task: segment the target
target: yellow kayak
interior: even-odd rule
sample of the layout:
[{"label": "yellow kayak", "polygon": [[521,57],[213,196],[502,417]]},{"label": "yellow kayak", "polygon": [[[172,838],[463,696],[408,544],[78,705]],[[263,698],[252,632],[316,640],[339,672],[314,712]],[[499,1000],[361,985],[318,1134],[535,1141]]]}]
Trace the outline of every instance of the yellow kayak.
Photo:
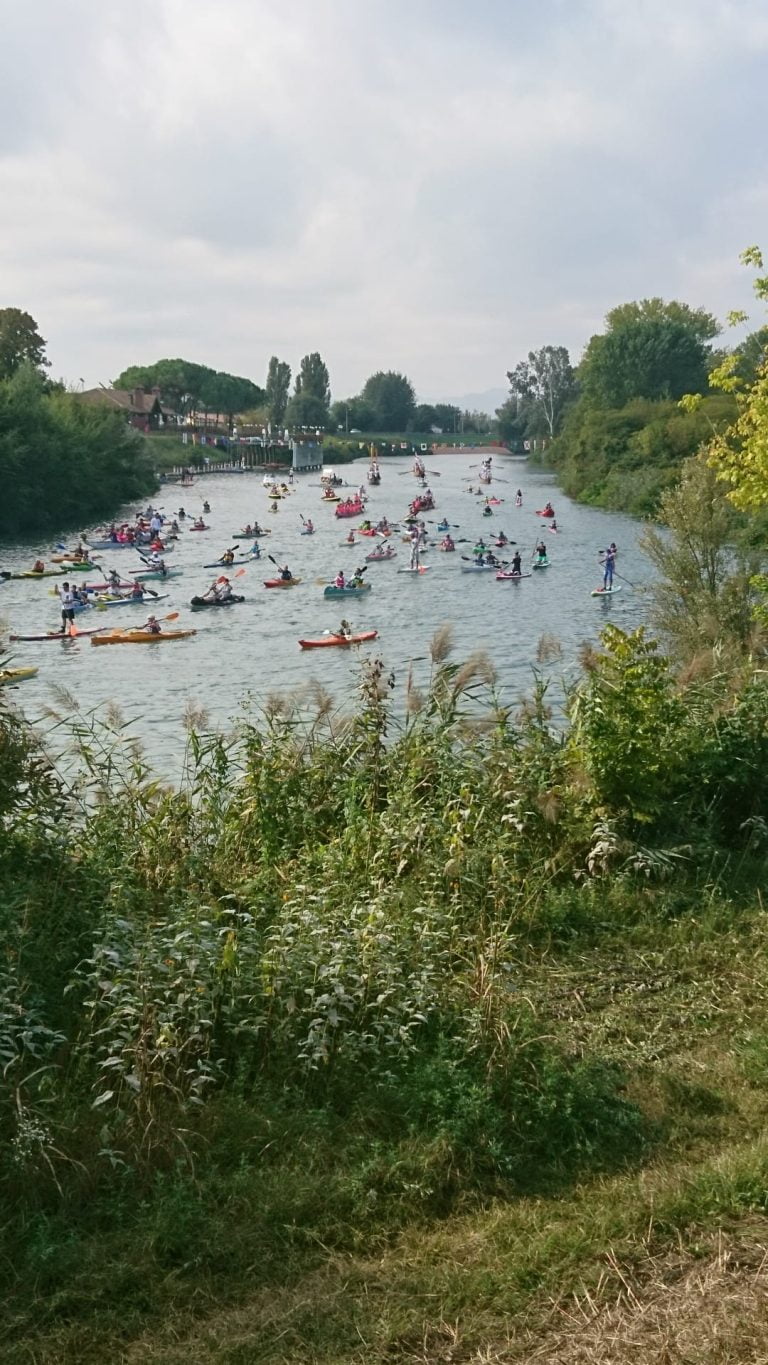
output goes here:
[{"label": "yellow kayak", "polygon": [[193,629],[163,631],[159,633],[138,630],[132,631],[112,631],[107,633],[91,636],[91,645],[103,645],[123,643],[157,643],[194,636],[197,632]]},{"label": "yellow kayak", "polygon": [[26,667],[28,668],[5,669],[0,671],[0,686],[14,683],[34,677],[38,672],[38,667]]}]

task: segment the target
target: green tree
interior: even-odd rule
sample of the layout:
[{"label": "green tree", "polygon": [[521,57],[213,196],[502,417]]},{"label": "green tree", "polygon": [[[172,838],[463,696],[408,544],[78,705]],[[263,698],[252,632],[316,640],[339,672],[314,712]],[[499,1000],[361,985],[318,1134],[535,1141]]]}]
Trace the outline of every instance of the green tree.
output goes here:
[{"label": "green tree", "polygon": [[225,414],[231,428],[236,414],[257,406],[264,401],[264,392],[250,380],[226,373],[212,371],[204,380],[201,392],[201,401],[208,411],[214,411],[217,415]]},{"label": "green tree", "polygon": [[738,550],[741,519],[729,500],[724,485],[704,454],[685,461],[679,483],[661,495],[659,518],[667,530],[664,534],[650,527],[643,535],[642,546],[659,573],[659,581],[650,587],[655,623],[677,656],[687,660],[707,648],[726,645],[741,653],[750,646],[754,632],[751,580],[756,564]]},{"label": "green tree", "polygon": [[288,405],[287,418],[289,425],[324,427],[329,425],[330,387],[328,370],[319,353],[315,352],[303,357],[296,378],[294,394]]},{"label": "green tree", "polygon": [[45,357],[46,342],[39,333],[36,322],[29,313],[14,307],[0,308],[0,379],[10,378],[23,364],[29,364],[39,371],[51,363]]},{"label": "green tree", "polygon": [[375,412],[371,405],[358,396],[334,402],[331,408],[331,425],[346,432],[354,431],[365,432],[375,430]]},{"label": "green tree", "polygon": [[693,310],[676,301],[644,300],[639,303],[622,305],[607,314],[605,334],[592,336],[577,371],[585,402],[607,408],[622,407],[635,398],[677,400],[684,394],[704,388],[710,355],[708,342],[718,323],[702,310]]},{"label": "green tree", "polygon": [[290,365],[286,362],[280,361],[276,356],[272,356],[269,363],[266,386],[266,401],[270,423],[273,428],[280,428],[284,422],[290,389],[291,373]]},{"label": "green tree", "polygon": [[375,429],[384,432],[405,431],[414,418],[416,407],[414,386],[405,375],[392,371],[383,372],[379,371],[368,378],[363,388],[361,396],[371,405],[375,415]]},{"label": "green tree", "polygon": [[527,435],[555,435],[562,423],[564,413],[576,395],[576,382],[568,351],[565,347],[548,345],[537,351],[529,351],[527,359],[518,363],[513,371],[508,372],[507,377],[510,384],[509,412],[504,414],[505,423],[522,415]]},{"label": "green tree", "polygon": [[209,367],[179,358],[165,358],[147,366],[130,366],[120,374],[114,382],[114,388],[128,390],[141,389],[148,393],[154,388],[159,388],[162,402],[175,412],[185,414],[194,411],[202,405],[202,394],[205,383],[215,372]]}]

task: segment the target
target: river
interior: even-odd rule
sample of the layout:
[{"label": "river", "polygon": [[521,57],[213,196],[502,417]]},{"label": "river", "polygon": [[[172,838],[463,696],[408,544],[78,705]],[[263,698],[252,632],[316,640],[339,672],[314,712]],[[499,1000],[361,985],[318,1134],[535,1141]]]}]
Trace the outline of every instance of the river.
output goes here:
[{"label": "river", "polygon": [[[259,475],[210,475],[187,489],[167,486],[155,500],[170,515],[183,503],[188,513],[199,514],[204,498],[210,501],[209,532],[183,532],[169,561],[184,575],[153,586],[169,593],[156,612],[180,611],[177,626],[195,626],[195,638],[157,646],[92,648],[89,640],[8,646],[14,666],[39,665],[39,674],[11,691],[29,718],[50,729],[49,708],[99,714],[114,702],[144,743],[154,770],[166,776],[177,773],[186,738],[182,721],[189,705],[202,708],[212,725],[222,726],[242,712],[243,702],[260,704],[268,695],[318,680],[342,703],[354,690],[362,651],[378,653],[402,684],[412,663],[417,680],[427,675],[429,638],[443,622],[453,626],[456,660],[482,648],[495,662],[503,700],[513,701],[529,690],[543,633],[559,641],[563,655],[547,668],[557,679],[574,670],[580,644],[595,640],[606,621],[631,630],[645,619],[642,585],[651,579],[651,567],[637,544],[643,527],[633,519],[569,501],[546,472],[511,457],[494,457],[494,482],[484,491],[505,500],[488,519],[482,515],[483,499],[467,494],[468,479],[476,477],[478,457],[468,452],[428,457],[429,479],[436,503],[431,525],[444,516],[455,527],[456,554],[427,551],[425,575],[398,574],[408,560],[408,548],[393,536],[399,557],[368,567],[373,589],[366,597],[348,601],[325,600],[317,579],[353,570],[372,546],[363,539],[357,550],[341,545],[351,522],[336,520],[332,504],[322,505],[318,474],[304,474],[273,516]],[[496,582],[494,574],[464,574],[460,569],[476,538],[501,530],[518,543],[526,567],[541,529],[535,510],[552,497],[560,530],[556,536],[544,530],[552,566],[518,583]],[[262,544],[265,558],[249,567],[235,586],[248,600],[227,610],[189,613],[189,598],[205,589],[214,575],[202,567],[233,543],[231,534],[256,517],[273,532]],[[0,590],[0,617],[5,632],[23,633],[56,628],[60,616],[51,581],[9,581]],[[418,490],[407,459],[383,460],[381,486],[370,490],[369,515],[397,520]],[[297,639],[335,627],[344,614],[356,629],[377,628],[379,640],[352,650],[301,651]],[[621,592],[610,599],[593,599],[589,593],[601,583],[597,552],[613,539],[618,543]],[[28,568],[38,555],[47,560],[52,550],[38,542],[0,547],[0,568]],[[288,591],[267,591],[262,584],[273,568],[265,554],[287,563],[303,583]],[[144,617],[138,607],[110,610],[109,626],[140,624]],[[103,552],[102,563],[127,569],[139,563],[131,551]],[[339,468],[349,484],[365,482],[366,464],[362,462]],[[318,533],[302,537],[300,514],[312,517]],[[76,618],[83,628],[107,620],[93,611]],[[523,508],[513,505],[517,486],[523,491]]]}]

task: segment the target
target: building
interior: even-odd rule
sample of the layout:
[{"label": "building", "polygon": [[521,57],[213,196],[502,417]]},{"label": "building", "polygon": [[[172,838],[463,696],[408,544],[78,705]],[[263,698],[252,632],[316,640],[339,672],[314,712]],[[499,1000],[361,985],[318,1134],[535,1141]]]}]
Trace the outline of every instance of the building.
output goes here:
[{"label": "building", "polygon": [[159,388],[153,388],[149,393],[141,389],[121,390],[101,387],[80,392],[76,395],[80,401],[108,406],[123,413],[130,424],[140,430],[147,432],[164,426],[166,422],[175,420],[175,414],[161,403]]}]

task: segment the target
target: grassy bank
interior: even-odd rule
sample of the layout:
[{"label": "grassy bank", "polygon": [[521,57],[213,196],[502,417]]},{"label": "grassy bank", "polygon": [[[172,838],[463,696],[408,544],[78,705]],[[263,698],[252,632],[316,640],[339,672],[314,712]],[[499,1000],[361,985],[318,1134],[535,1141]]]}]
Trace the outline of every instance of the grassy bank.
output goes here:
[{"label": "grassy bank", "polygon": [[[711,674],[680,687],[650,642],[610,629],[569,700],[570,728],[552,730],[542,687],[516,717],[497,706],[489,661],[451,662],[447,636],[435,637],[429,692],[408,688],[408,723],[394,730],[386,665],[365,669],[355,710],[342,716],[317,688],[295,708],[282,696],[230,740],[191,733],[186,783],[172,791],[150,774],[119,728],[79,730],[82,784],[64,788],[13,715],[3,716],[0,888],[3,1244],[1,1356],[12,1361],[432,1362],[576,1359],[571,1338],[605,1361],[644,1357],[595,1354],[642,1316],[665,1331],[664,1303],[674,1303],[682,1332],[699,1273],[749,1300],[768,1197],[764,1013],[768,936],[760,889],[765,875],[767,691],[760,674]],[[721,1327],[736,1343],[742,1320],[724,1293]]]}]

